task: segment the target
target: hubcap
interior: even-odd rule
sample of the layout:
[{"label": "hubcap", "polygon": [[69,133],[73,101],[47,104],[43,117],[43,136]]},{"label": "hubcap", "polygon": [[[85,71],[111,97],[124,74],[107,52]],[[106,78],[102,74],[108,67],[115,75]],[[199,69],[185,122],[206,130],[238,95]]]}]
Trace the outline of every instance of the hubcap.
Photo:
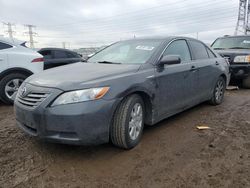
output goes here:
[{"label": "hubcap", "polygon": [[215,95],[216,101],[220,101],[222,99],[224,90],[224,84],[222,80],[220,80],[219,82],[218,80],[215,90]]},{"label": "hubcap", "polygon": [[136,140],[138,137],[140,133],[142,128],[143,118],[143,114],[142,107],[140,103],[136,103],[132,109],[130,117],[129,126],[129,135],[132,140]]},{"label": "hubcap", "polygon": [[24,80],[23,79],[19,79],[18,78],[14,79],[8,82],[5,87],[5,94],[10,100],[14,101],[16,97],[17,93],[18,90],[20,86]]}]

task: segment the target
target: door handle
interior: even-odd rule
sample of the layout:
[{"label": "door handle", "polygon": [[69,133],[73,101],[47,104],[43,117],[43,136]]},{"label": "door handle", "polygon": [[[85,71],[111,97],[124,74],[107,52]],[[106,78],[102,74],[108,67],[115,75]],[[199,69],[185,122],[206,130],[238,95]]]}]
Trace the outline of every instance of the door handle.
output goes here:
[{"label": "door handle", "polygon": [[191,66],[190,72],[191,71],[196,71],[198,69],[194,66]]},{"label": "door handle", "polygon": [[217,61],[216,60],[215,65],[219,65],[219,62]]}]

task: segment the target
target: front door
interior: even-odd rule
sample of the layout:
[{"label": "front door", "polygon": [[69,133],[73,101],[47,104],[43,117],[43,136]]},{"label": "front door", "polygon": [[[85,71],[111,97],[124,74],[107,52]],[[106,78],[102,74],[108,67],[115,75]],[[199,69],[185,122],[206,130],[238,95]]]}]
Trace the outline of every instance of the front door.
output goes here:
[{"label": "front door", "polygon": [[179,40],[172,41],[168,46],[164,52],[162,56],[171,55],[179,55],[181,59],[181,63],[172,65],[165,65],[164,68],[156,68],[156,76],[159,88],[158,91],[159,107],[159,116],[168,116],[176,113],[177,112],[181,111],[187,106],[190,99],[189,97],[193,97],[192,95],[195,91],[198,86],[195,83],[197,79],[198,75],[198,69],[193,69],[192,64],[190,52],[186,40],[182,39],[177,39]]}]

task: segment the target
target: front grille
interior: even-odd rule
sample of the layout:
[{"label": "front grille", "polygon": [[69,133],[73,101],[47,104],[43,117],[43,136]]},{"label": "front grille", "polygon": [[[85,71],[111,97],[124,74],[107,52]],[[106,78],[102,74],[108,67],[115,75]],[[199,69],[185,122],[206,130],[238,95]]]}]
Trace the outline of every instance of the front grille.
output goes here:
[{"label": "front grille", "polygon": [[21,103],[21,104],[32,108],[36,107],[44,100],[49,96],[49,93],[29,93],[27,96],[23,97],[19,95],[17,97],[19,103]]}]

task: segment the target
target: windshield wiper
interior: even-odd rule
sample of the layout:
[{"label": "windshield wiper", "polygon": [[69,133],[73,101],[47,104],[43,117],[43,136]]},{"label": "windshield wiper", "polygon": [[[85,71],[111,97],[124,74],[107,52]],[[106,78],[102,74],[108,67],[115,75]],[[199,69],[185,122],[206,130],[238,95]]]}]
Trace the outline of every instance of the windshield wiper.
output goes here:
[{"label": "windshield wiper", "polygon": [[230,48],[227,49],[248,49],[250,48],[238,47],[232,47]]},{"label": "windshield wiper", "polygon": [[99,61],[96,63],[109,64],[122,64],[118,62],[105,61]]},{"label": "windshield wiper", "polygon": [[212,48],[215,50],[222,50],[226,48],[224,48]]}]

